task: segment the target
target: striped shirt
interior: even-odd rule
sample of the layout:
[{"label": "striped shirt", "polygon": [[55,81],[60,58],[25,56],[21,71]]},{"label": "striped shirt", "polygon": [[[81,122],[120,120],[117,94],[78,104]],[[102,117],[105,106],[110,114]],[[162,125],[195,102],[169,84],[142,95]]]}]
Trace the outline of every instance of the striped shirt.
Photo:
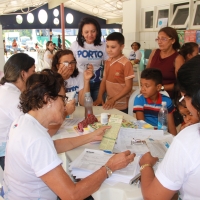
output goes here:
[{"label": "striped shirt", "polygon": [[156,103],[152,102],[153,101],[149,98],[143,98],[145,97],[141,94],[140,94],[135,98],[134,103],[133,112],[135,112],[139,111],[144,113],[144,119],[145,121],[153,126],[157,126],[158,122],[158,115],[159,111],[162,106],[161,104],[163,100],[164,101],[165,101],[167,105],[168,113],[172,113],[174,111],[174,107],[172,102],[170,98],[162,94],[158,93],[158,98]]}]

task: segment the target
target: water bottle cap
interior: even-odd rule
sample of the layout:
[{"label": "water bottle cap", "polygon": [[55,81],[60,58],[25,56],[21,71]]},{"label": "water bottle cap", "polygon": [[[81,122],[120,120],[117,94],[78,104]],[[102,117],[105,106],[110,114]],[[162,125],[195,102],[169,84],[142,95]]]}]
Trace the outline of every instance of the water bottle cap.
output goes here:
[{"label": "water bottle cap", "polygon": [[86,92],[85,95],[85,97],[90,97],[91,96],[90,92]]},{"label": "water bottle cap", "polygon": [[161,106],[166,106],[166,102],[163,101],[161,104],[163,105]]}]

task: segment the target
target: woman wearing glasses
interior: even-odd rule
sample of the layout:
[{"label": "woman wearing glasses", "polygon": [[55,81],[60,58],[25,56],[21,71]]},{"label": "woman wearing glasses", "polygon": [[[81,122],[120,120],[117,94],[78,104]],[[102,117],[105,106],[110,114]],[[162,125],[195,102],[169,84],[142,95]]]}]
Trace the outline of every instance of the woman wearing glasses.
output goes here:
[{"label": "woman wearing glasses", "polygon": [[5,194],[5,199],[41,199],[56,200],[58,195],[62,200],[83,199],[96,191],[107,177],[108,169],[114,171],[126,167],[134,158],[134,154],[132,154],[128,151],[114,155],[104,166],[88,177],[75,184],[61,166],[61,161],[58,156],[57,153],[65,152],[103,136],[104,133],[110,126],[105,126],[91,133],[73,138],[64,138],[66,139],[52,141],[52,140],[47,131],[49,124],[62,124],[64,118],[66,98],[63,79],[60,75],[51,71],[46,70],[43,72],[34,74],[27,79],[26,90],[21,94],[20,101],[20,107],[25,114],[13,122],[9,135],[9,140],[7,145],[3,186]]},{"label": "woman wearing glasses", "polygon": [[88,65],[84,72],[84,74],[78,71],[78,69],[76,65],[76,61],[74,57],[73,53],[71,50],[65,49],[67,50],[62,50],[57,52],[54,57],[52,63],[52,70],[61,74],[65,82],[65,91],[68,92],[76,91],[76,95],[79,97],[76,100],[78,104],[78,102],[82,105],[84,105],[84,95],[86,92],[90,92],[90,80],[93,75],[93,66],[89,65]]},{"label": "woman wearing glasses", "polygon": [[[148,153],[143,156],[140,161],[141,169],[141,181],[142,191],[144,199],[161,200],[170,200],[175,193],[179,190],[180,200],[196,200],[200,199],[200,192],[199,188],[200,182],[200,123],[196,123],[185,128],[175,137],[163,160],[159,165],[154,175],[152,167],[158,159],[154,158]],[[197,55],[190,60],[185,63],[179,70],[177,74],[177,79],[180,89],[182,97],[179,101],[185,100],[186,106],[192,115],[199,119],[200,119],[200,69],[200,55]]]},{"label": "woman wearing glasses", "polygon": [[176,76],[177,72],[184,62],[184,59],[177,51],[180,47],[178,35],[175,29],[174,29],[170,27],[163,27],[158,33],[158,37],[156,40],[157,44],[158,42],[159,49],[154,50],[151,54],[148,61],[147,68],[150,67],[157,68],[161,70],[163,77],[163,85],[162,90],[166,90],[169,94],[172,99],[173,97],[173,93],[174,85],[176,81]]}]

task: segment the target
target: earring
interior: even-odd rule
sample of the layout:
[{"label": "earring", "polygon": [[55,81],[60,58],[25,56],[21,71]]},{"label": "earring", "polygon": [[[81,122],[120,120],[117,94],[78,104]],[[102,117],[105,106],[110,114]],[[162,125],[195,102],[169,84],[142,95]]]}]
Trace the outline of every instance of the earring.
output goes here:
[{"label": "earring", "polygon": [[81,39],[84,43],[85,39],[83,36],[82,37],[81,35]]},{"label": "earring", "polygon": [[47,108],[49,108],[53,105],[49,104],[48,103]]}]

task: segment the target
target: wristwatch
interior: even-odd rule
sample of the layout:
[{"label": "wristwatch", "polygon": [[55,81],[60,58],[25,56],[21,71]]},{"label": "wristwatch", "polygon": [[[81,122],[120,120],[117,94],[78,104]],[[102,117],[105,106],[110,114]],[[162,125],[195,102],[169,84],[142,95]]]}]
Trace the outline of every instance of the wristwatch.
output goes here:
[{"label": "wristwatch", "polygon": [[152,165],[148,164],[143,164],[145,165],[141,165],[140,170],[141,171],[146,167],[152,167]]},{"label": "wristwatch", "polygon": [[107,178],[109,178],[112,174],[113,173],[111,169],[106,165],[103,165],[103,167],[105,167],[107,171]]},{"label": "wristwatch", "polygon": [[165,90],[164,85],[162,85],[161,90],[162,91],[164,91]]}]

